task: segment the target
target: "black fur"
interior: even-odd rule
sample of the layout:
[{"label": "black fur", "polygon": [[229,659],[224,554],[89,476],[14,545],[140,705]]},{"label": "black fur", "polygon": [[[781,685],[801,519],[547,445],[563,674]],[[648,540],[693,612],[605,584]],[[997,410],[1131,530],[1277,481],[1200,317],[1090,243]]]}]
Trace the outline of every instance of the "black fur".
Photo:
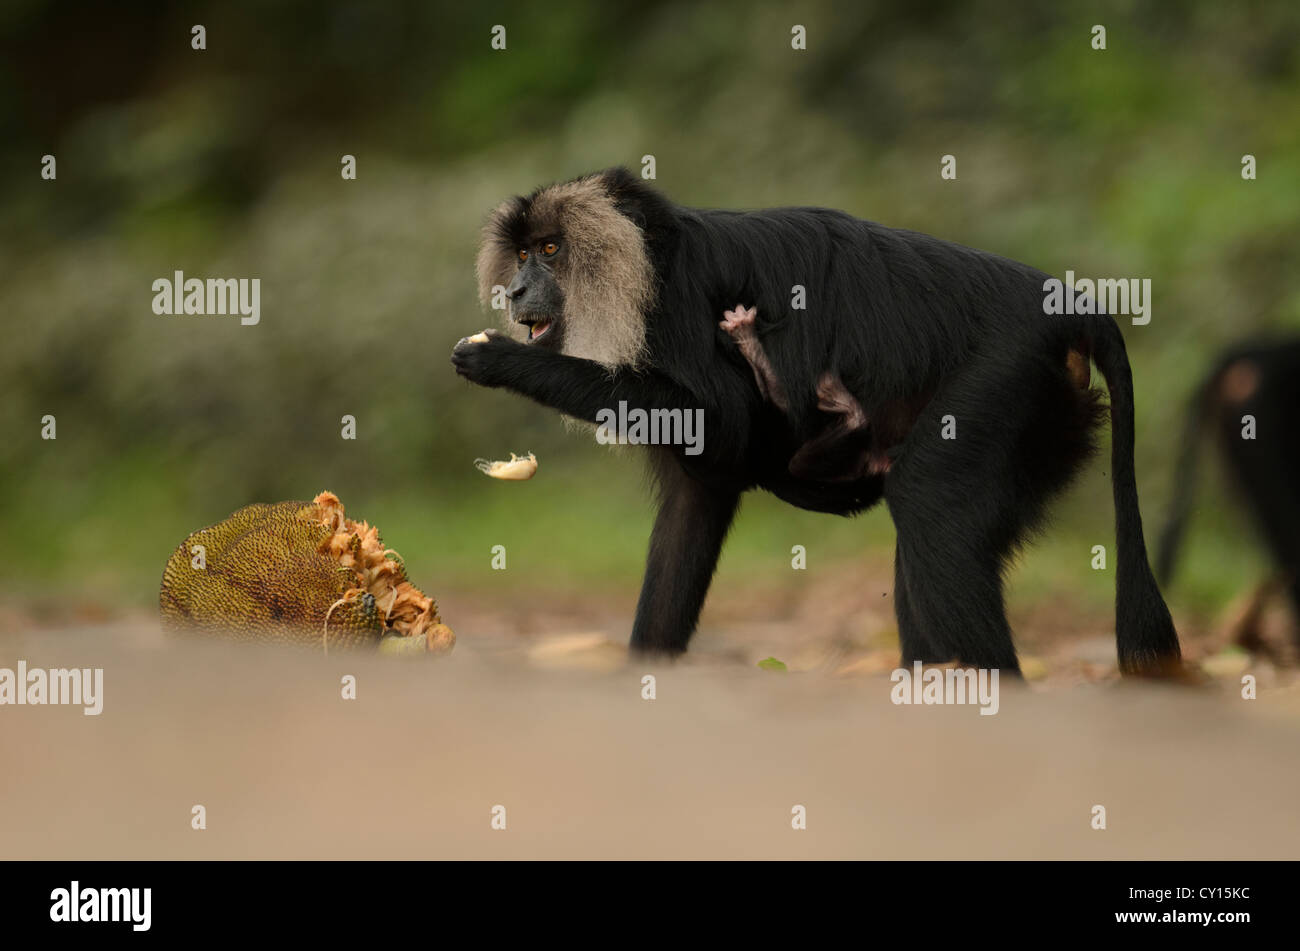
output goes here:
[{"label": "black fur", "polygon": [[[1257,526],[1285,584],[1296,618],[1300,620],[1300,439],[1295,435],[1300,427],[1300,339],[1250,341],[1239,344],[1224,353],[1198,389],[1190,405],[1178,465],[1177,493],[1162,536],[1157,565],[1162,584],[1170,582],[1191,506],[1200,437],[1208,430]],[[1242,399],[1235,398],[1225,385],[1234,367],[1255,375],[1256,387]],[[1242,439],[1242,416],[1254,416],[1256,423],[1256,439]],[[1295,632],[1300,644],[1300,625]]]},{"label": "black fur", "polygon": [[[1040,522],[1045,504],[1070,479],[1090,453],[1099,404],[1069,380],[1065,358],[1072,347],[1092,354],[1110,389],[1117,538],[1117,636],[1120,666],[1127,673],[1161,673],[1179,660],[1178,638],[1147,561],[1133,471],[1133,395],[1129,366],[1119,329],[1110,316],[1046,316],[1042,307],[1046,274],[1005,258],[823,209],[795,208],[750,212],[708,211],[674,205],[623,169],[601,173],[618,208],[643,227],[658,282],[658,298],[647,318],[648,357],[642,370],[608,371],[595,363],[495,336],[487,343],[460,342],[452,358],[458,372],[479,384],[505,387],[588,422],[620,400],[645,408],[705,409],[704,454],[693,457],[665,449],[655,451],[661,498],[632,640],[634,649],[672,654],[686,650],[740,494],[759,487],[805,509],[851,516],[885,499],[898,530],[896,606],[904,661],[957,659],[979,666],[1018,670],[1002,599],[1002,570],[1013,548]],[[840,484],[800,479],[787,471],[793,453],[826,423],[816,407],[816,382],[825,370],[838,375],[872,420],[890,418],[910,406],[887,473]],[[738,304],[757,307],[759,333],[791,403],[788,417],[761,399],[746,361],[718,324],[722,313]],[[791,310],[792,286],[806,287],[807,309]],[[939,438],[946,414],[957,420],[956,440]]]}]

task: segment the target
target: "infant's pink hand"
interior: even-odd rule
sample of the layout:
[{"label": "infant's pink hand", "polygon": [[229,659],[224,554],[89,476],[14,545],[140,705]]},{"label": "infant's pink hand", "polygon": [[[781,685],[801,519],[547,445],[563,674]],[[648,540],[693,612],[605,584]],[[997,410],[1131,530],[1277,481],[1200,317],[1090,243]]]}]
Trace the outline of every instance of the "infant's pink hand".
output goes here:
[{"label": "infant's pink hand", "polygon": [[756,308],[746,309],[741,305],[737,305],[735,309],[724,312],[724,319],[719,326],[731,333],[753,323],[756,315]]}]

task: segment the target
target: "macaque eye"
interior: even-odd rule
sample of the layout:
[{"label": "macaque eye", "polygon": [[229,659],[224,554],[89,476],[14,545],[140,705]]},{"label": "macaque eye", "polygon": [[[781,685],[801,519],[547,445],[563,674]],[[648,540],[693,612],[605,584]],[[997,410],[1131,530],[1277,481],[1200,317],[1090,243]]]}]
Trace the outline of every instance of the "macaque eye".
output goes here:
[{"label": "macaque eye", "polygon": [[529,252],[525,249],[519,249],[518,253],[518,260],[522,262],[527,260]]},{"label": "macaque eye", "polygon": [[553,256],[558,250],[558,244],[555,242],[546,242],[542,248],[543,254],[546,256]]}]

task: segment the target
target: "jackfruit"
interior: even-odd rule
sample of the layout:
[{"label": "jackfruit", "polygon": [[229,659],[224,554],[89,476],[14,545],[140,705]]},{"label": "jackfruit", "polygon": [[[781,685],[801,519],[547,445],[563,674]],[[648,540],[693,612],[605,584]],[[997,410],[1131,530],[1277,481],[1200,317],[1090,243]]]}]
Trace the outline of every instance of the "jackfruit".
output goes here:
[{"label": "jackfruit", "polygon": [[175,633],[221,634],[241,639],[336,647],[378,647],[385,652],[426,651],[440,653],[452,649],[456,636],[440,619],[435,602],[409,582],[399,556],[384,547],[377,528],[345,517],[342,502],[332,492],[322,492],[311,502],[256,503],[240,509],[221,522],[190,534],[169,557],[161,583],[159,600],[163,629]]}]

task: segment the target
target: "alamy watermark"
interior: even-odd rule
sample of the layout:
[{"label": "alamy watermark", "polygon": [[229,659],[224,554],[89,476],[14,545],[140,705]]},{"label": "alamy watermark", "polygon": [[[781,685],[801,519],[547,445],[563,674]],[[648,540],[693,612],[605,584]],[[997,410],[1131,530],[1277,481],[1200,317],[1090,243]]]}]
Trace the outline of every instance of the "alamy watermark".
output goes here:
[{"label": "alamy watermark", "polygon": [[155,293],[152,304],[153,313],[160,315],[240,315],[240,323],[247,326],[256,325],[260,320],[260,278],[212,278],[204,279],[184,277],[183,271],[176,270],[172,279],[160,278],[152,282],[152,289]]},{"label": "alamy watermark", "polygon": [[[1151,319],[1151,279],[1076,279],[1073,270],[1067,270],[1065,280],[1050,278],[1044,282],[1043,312],[1048,315],[1092,315],[1096,314],[1131,315],[1133,325],[1147,325]],[[1068,293],[1071,287],[1075,293]]]},{"label": "alamy watermark", "polygon": [[704,412],[702,408],[690,409],[644,409],[637,407],[629,409],[626,401],[619,401],[617,409],[603,408],[597,411],[596,418],[597,427],[596,438],[601,445],[681,445],[688,456],[697,456],[702,452],[704,433]]},{"label": "alamy watermark", "polygon": [[895,686],[891,689],[891,700],[895,705],[910,704],[926,705],[949,704],[971,704],[980,706],[980,715],[995,715],[999,709],[999,673],[998,669],[952,668],[931,667],[925,670],[921,661],[914,661],[912,669],[898,668],[892,672],[890,679]]},{"label": "alamy watermark", "polygon": [[103,710],[103,668],[28,668],[25,660],[19,660],[16,669],[0,668],[0,705],[82,705],[84,716],[98,716]]},{"label": "alamy watermark", "polygon": [[87,922],[130,922],[134,931],[141,932],[151,930],[151,888],[83,888],[78,880],[72,880],[69,888],[57,888],[51,891],[50,919],[54,922],[64,923]]}]

